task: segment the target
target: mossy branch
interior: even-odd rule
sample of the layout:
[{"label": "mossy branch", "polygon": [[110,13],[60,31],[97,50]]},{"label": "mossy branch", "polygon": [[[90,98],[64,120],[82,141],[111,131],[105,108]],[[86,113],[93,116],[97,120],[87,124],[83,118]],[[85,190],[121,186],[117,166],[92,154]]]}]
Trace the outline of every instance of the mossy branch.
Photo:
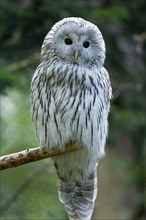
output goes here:
[{"label": "mossy branch", "polygon": [[76,145],[74,141],[73,143],[68,144],[64,149],[64,150],[59,149],[47,150],[47,148],[38,147],[36,148],[30,148],[23,151],[18,152],[11,154],[3,156],[0,157],[0,170],[9,169],[7,168],[12,168],[28,163],[40,160],[51,157],[57,156],[74,151],[79,150]]}]

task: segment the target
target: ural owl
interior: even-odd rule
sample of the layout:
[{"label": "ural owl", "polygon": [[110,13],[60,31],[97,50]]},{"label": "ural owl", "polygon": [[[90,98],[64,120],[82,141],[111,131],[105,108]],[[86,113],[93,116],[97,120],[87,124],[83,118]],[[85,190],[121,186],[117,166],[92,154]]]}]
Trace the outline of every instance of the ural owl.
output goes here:
[{"label": "ural owl", "polygon": [[95,200],[97,195],[97,183],[96,170],[99,160],[104,154],[104,148],[108,131],[108,116],[110,105],[111,93],[111,88],[108,73],[104,67],[105,53],[105,44],[101,33],[95,25],[81,18],[75,17],[70,17],[62,20],[56,23],[45,37],[41,50],[41,61],[34,74],[31,85],[31,93],[32,115],[36,129],[36,133],[39,141],[40,146],[45,146],[49,149],[56,148],[64,149],[67,144],[74,142],[81,150],[58,156],[52,158],[59,178],[58,190],[59,200],[63,203],[70,220],[80,219],[81,220],[90,220],[93,212]]}]

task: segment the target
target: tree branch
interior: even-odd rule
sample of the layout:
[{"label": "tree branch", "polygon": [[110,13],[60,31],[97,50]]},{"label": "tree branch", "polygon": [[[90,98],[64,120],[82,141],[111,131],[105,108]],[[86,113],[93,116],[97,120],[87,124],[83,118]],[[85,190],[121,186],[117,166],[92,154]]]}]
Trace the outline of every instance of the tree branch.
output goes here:
[{"label": "tree branch", "polygon": [[79,150],[76,145],[74,141],[66,146],[64,150],[58,149],[47,150],[47,148],[43,147],[45,148],[40,147],[27,149],[23,151],[7,155],[0,157],[0,170],[2,170],[15,167],[28,163],[40,160],[51,157],[57,156],[70,152],[74,151]]},{"label": "tree branch", "polygon": [[7,67],[6,70],[9,72],[14,72],[19,70],[20,69],[25,68],[34,63],[38,61],[39,61],[40,57],[40,54],[39,53],[35,53],[33,54],[27,58],[26,58],[22,60],[12,64]]}]

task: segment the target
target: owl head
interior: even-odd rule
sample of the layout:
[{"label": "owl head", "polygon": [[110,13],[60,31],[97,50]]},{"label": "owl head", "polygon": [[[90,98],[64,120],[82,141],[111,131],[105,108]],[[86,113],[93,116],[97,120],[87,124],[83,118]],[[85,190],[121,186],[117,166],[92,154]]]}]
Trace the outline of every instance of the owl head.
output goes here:
[{"label": "owl head", "polygon": [[103,38],[101,33],[99,29],[93,24],[92,23],[81,18],[75,17],[70,17],[62,20],[56,23],[49,32],[45,38],[42,47],[42,51],[41,53],[42,59],[46,61],[51,59],[51,57],[53,57],[58,60],[64,63],[68,63],[70,64],[91,67],[92,65],[101,66],[104,64],[105,56],[105,46]]}]

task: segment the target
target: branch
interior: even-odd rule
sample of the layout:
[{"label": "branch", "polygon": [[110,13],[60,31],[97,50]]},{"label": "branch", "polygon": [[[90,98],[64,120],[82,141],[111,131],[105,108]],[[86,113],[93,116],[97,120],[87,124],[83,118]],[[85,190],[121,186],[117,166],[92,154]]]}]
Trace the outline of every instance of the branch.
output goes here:
[{"label": "branch", "polygon": [[43,147],[45,148],[40,147],[27,149],[23,151],[7,155],[0,157],[0,170],[2,170],[15,167],[28,163],[40,160],[51,157],[57,156],[70,152],[74,151],[79,150],[76,145],[75,142],[73,142],[69,144],[64,148],[66,149],[60,150],[62,149],[57,149],[47,150],[47,148]]},{"label": "branch", "polygon": [[7,71],[12,72],[18,71],[20,69],[25,68],[39,60],[40,56],[40,55],[39,53],[35,53],[30,56],[29,57],[17,62],[10,65],[6,68]]}]

